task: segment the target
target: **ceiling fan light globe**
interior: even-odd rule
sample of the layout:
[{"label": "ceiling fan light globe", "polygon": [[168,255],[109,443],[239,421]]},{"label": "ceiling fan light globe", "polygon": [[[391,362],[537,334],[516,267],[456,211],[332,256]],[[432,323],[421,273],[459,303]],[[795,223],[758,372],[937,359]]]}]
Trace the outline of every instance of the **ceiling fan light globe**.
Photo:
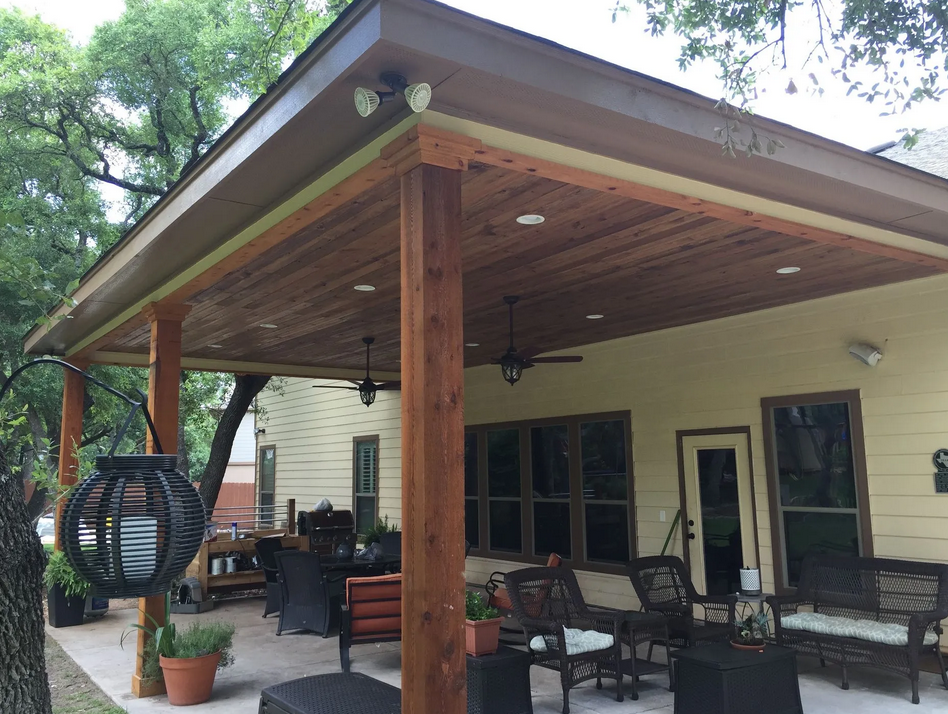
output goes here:
[{"label": "ceiling fan light globe", "polygon": [[370,385],[363,384],[358,388],[360,399],[366,407],[370,407],[375,401],[377,393],[377,390],[374,384]]},{"label": "ceiling fan light globe", "polygon": [[501,362],[502,371],[504,380],[512,386],[519,381],[522,375],[523,366],[518,360],[505,360]]},{"label": "ceiling fan light globe", "polygon": [[379,105],[381,100],[377,92],[361,87],[357,87],[354,93],[354,101],[356,109],[360,116],[367,117],[375,111]]},{"label": "ceiling fan light globe", "polygon": [[416,113],[424,111],[428,106],[431,100],[432,94],[432,90],[429,84],[425,83],[418,83],[407,86],[404,91],[404,95],[410,108]]}]

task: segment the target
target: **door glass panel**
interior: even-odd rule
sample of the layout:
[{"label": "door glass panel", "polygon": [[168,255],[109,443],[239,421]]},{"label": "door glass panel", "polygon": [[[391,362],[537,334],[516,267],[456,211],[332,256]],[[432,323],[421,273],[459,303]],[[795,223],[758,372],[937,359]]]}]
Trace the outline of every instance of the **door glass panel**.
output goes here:
[{"label": "door glass panel", "polygon": [[627,481],[625,435],[625,425],[622,420],[584,423],[581,426],[581,449],[584,498],[588,500],[627,500]]},{"label": "door glass panel", "polygon": [[703,548],[706,579],[706,595],[723,595],[737,592],[740,587],[739,573],[743,558],[737,467],[735,450],[728,448],[702,449],[697,451],[697,462],[702,524]]},{"label": "door glass panel", "polygon": [[788,577],[788,585],[794,587],[798,584],[803,560],[809,553],[859,556],[859,536],[856,513],[847,513],[784,511],[783,516]]},{"label": "door glass panel", "polygon": [[510,429],[487,432],[488,448],[488,489],[490,497],[521,497],[520,438],[520,433],[518,429]]}]

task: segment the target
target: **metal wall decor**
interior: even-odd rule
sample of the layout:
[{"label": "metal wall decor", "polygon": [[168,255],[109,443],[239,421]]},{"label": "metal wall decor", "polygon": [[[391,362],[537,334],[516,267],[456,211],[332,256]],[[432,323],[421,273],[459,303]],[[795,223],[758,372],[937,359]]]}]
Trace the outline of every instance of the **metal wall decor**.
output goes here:
[{"label": "metal wall decor", "polygon": [[[129,404],[131,409],[107,454],[96,457],[96,470],[73,490],[66,501],[58,527],[63,550],[76,572],[92,585],[92,594],[104,597],[141,597],[169,592],[173,579],[183,573],[198,551],[204,538],[206,515],[205,505],[196,488],[176,467],[177,455],[163,455],[156,430],[145,405],[145,394],[138,391],[139,400],[133,399],[70,364],[51,358],[43,358],[27,364],[15,371],[0,390],[0,401],[12,382],[25,368],[44,363],[58,364],[65,369],[75,372]],[[116,455],[115,450],[139,409],[152,435],[157,454]]]},{"label": "metal wall decor", "polygon": [[934,476],[934,481],[935,493],[943,494],[948,492],[948,449],[938,449],[933,456],[933,463],[936,469]]}]

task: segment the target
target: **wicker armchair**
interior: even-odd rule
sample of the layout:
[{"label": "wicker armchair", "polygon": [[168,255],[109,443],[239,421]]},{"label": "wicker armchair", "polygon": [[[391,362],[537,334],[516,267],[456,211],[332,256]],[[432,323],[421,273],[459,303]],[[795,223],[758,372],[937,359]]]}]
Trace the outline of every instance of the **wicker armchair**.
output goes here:
[{"label": "wicker armchair", "polygon": [[256,541],[255,546],[258,561],[265,576],[266,590],[266,597],[265,610],[262,616],[266,617],[270,614],[279,612],[282,604],[282,598],[281,587],[279,583],[275,553],[285,550],[298,550],[294,547],[288,548],[283,547],[281,537],[274,536],[262,538]]},{"label": "wicker armchair", "polygon": [[[715,596],[702,596],[696,590],[682,560],[675,556],[651,556],[631,560],[626,567],[631,583],[645,611],[665,615],[668,619],[669,645],[675,647],[689,647],[729,639],[732,633],[736,616],[737,595]],[[695,618],[694,605],[702,606],[704,619]]]},{"label": "wicker armchair", "polygon": [[328,577],[322,572],[319,555],[315,553],[290,551],[275,552],[282,597],[282,605],[276,634],[281,635],[283,630],[304,630],[321,634],[324,638],[328,636],[332,611],[339,610],[331,605],[341,597],[346,575]]},{"label": "wicker armchair", "polygon": [[[595,679],[597,688],[602,688],[602,678],[615,679],[617,683],[616,701],[623,702],[621,636],[626,613],[615,611],[593,611],[586,605],[573,571],[567,568],[552,568],[536,567],[509,572],[505,579],[506,590],[515,615],[523,630],[534,664],[560,673],[563,696],[563,714],[569,714],[569,690],[584,681]],[[568,655],[564,627],[598,631],[613,636],[613,644],[609,648]],[[537,635],[541,635],[547,648],[544,652],[530,648],[530,641]]]}]

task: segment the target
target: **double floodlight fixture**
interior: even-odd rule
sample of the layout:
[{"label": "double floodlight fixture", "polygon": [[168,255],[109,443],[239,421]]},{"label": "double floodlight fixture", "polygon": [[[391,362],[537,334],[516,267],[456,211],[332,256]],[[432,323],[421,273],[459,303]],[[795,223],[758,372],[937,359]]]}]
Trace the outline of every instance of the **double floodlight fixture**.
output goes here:
[{"label": "double floodlight fixture", "polygon": [[426,109],[431,99],[432,91],[430,85],[426,83],[408,84],[404,76],[394,73],[383,73],[380,77],[380,82],[389,87],[391,91],[382,91],[378,92],[361,87],[357,87],[354,94],[354,100],[357,111],[362,117],[366,117],[376,110],[380,104],[394,100],[397,94],[403,94],[409,106],[414,112],[418,113]]}]

